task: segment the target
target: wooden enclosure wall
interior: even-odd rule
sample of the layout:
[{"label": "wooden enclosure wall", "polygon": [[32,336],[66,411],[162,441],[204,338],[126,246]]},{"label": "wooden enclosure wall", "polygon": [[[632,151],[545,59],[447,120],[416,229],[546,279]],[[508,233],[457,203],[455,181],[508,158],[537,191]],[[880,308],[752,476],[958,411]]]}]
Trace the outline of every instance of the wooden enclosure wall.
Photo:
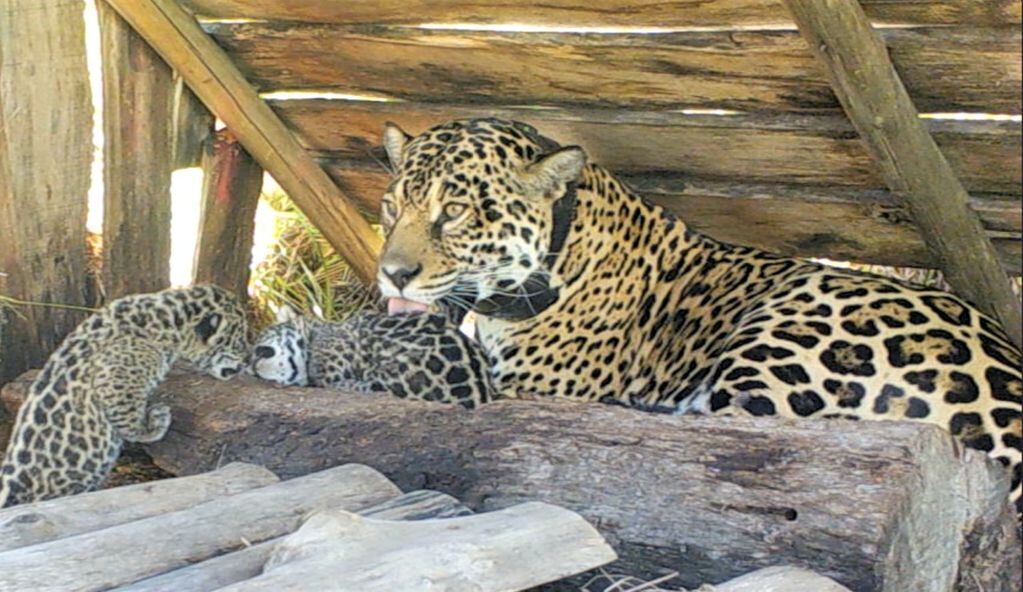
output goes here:
[{"label": "wooden enclosure wall", "polygon": [[[619,173],[642,194],[682,215],[692,226],[719,238],[789,254],[928,268],[935,265],[908,214],[896,204],[830,88],[828,80],[779,1],[745,0],[616,0],[599,5],[573,0],[542,3],[386,1],[371,3],[300,0],[183,0],[251,81],[263,92],[340,93],[356,100],[278,99],[270,103],[338,182],[368,212],[374,212],[387,181],[378,140],[384,121],[393,120],[414,134],[449,118],[494,115],[527,121],[560,142],[581,144],[596,161]],[[925,112],[1021,113],[1020,4],[1018,0],[916,2],[911,0],[863,0],[861,4],[880,29],[893,61],[918,108]],[[928,120],[928,127],[971,195],[973,203],[1008,272],[1021,274],[1021,138],[1019,121]],[[499,30],[507,22],[521,25],[513,30]]]},{"label": "wooden enclosure wall", "polygon": [[[92,157],[92,118],[81,3],[58,0],[7,0],[0,4],[0,295],[25,301],[86,305],[86,203]],[[18,312],[0,311],[10,323],[0,329],[0,385],[26,369],[37,366],[82,317],[82,312],[67,309],[34,306],[19,308]]]}]

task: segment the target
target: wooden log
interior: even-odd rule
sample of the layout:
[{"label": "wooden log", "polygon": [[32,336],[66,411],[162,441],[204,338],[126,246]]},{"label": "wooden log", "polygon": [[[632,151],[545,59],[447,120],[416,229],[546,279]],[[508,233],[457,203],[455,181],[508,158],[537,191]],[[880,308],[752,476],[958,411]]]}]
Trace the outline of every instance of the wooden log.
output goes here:
[{"label": "wooden log", "polygon": [[369,462],[404,489],[432,488],[458,498],[477,511],[495,510],[530,500],[553,503],[580,513],[601,530],[622,558],[615,570],[647,578],[678,570],[682,587],[722,581],[759,568],[779,564],[806,565],[854,590],[931,590],[946,590],[961,577],[961,590],[1012,590],[1021,576],[1018,526],[1007,503],[1008,483],[1003,468],[957,446],[942,429],[918,423],[663,416],[603,405],[580,405],[551,401],[494,403],[474,412],[380,396],[355,396],[319,389],[282,389],[245,377],[227,382],[174,373],[155,399],[172,407],[176,428],[163,440],[146,448],[160,466],[174,472],[197,472],[213,467],[221,459],[259,463],[284,476],[300,475],[345,462]]},{"label": "wooden log", "polygon": [[382,241],[322,170],[306,153],[236,68],[229,57],[200,28],[175,0],[107,0],[158,53],[178,72],[196,94],[234,133],[257,162],[274,177],[295,203],[323,233],[338,253],[348,261],[358,276],[368,283],[373,282],[376,274],[375,260]]},{"label": "wooden log", "polygon": [[199,230],[195,253],[194,281],[218,285],[230,290],[242,298],[246,297],[249,278],[256,210],[263,184],[263,169],[257,164],[228,129],[219,131],[206,148],[203,164],[204,177]]},{"label": "wooden log", "polygon": [[552,505],[532,502],[477,516],[418,522],[401,522],[364,518],[349,512],[331,510],[318,512],[276,547],[261,576],[223,588],[225,592],[247,592],[307,589],[325,589],[366,592],[389,592],[395,590],[467,591],[491,592],[525,590],[612,562],[617,556],[598,532],[576,513]]},{"label": "wooden log", "polygon": [[804,592],[808,591],[819,592],[850,592],[849,589],[835,582],[831,579],[820,575],[808,570],[789,566],[777,566],[758,570],[720,584],[701,587],[701,592]]},{"label": "wooden log", "polygon": [[[288,20],[311,22],[418,25],[422,23],[466,23],[499,26],[511,23],[551,27],[687,27],[792,26],[791,17],[779,0],[603,0],[599,6],[584,0],[549,0],[539,4],[526,4],[505,0],[448,0],[441,2],[426,0],[379,0],[375,2],[352,2],[313,0],[182,0],[190,9],[206,18],[225,19]],[[888,24],[930,25],[943,24],[969,24],[988,25],[1021,24],[1020,0],[942,0],[935,2],[921,2],[917,0],[859,0],[872,21]]]},{"label": "wooden log", "polygon": [[[235,583],[259,576],[276,546],[287,537],[282,536],[233,552],[154,577],[120,588],[115,592],[164,592],[170,590],[179,590],[193,592],[210,592]],[[429,491],[415,491],[370,507],[358,513],[363,516],[389,520],[416,520],[457,517],[472,514],[459,501],[447,495]]]},{"label": "wooden log", "polygon": [[206,144],[212,137],[214,132],[215,118],[188,87],[180,76],[175,75],[174,116],[174,169],[180,169],[201,166]]},{"label": "wooden log", "polygon": [[170,262],[171,174],[174,168],[174,110],[175,88],[173,73],[167,65],[104,0],[96,2],[99,17],[103,76],[104,174],[103,241],[103,284],[105,296],[111,299],[134,293],[158,291],[169,286]]},{"label": "wooden log", "polygon": [[[0,200],[0,295],[25,302],[61,304],[72,307],[86,305],[86,259],[85,220],[92,154],[92,115],[81,5],[60,0],[9,0],[0,4]],[[86,313],[72,308],[25,306],[10,311],[0,299],[0,385],[12,379],[27,368],[41,365],[69,331],[83,319]]]},{"label": "wooden log", "polygon": [[401,494],[394,484],[375,471],[364,466],[348,465],[207,502],[197,506],[67,538],[0,553],[0,590],[77,591],[104,590],[132,582],[251,544],[257,543],[294,531],[306,513],[326,508],[360,509]]},{"label": "wooden log", "polygon": [[[524,121],[562,144],[583,146],[590,159],[617,173],[680,171],[692,176],[730,179],[747,183],[761,182],[887,188],[855,130],[844,115],[744,114],[718,115],[657,111],[627,111],[607,109],[535,109],[491,106],[443,105],[307,99],[271,100],[270,105],[294,131],[303,145],[324,157],[354,160],[387,159],[379,140],[385,122],[392,121],[414,134],[448,120],[487,116]],[[930,119],[923,121],[956,172],[970,191],[1018,194],[1023,190],[1021,124],[1013,121],[962,121]]]},{"label": "wooden log", "polygon": [[[780,254],[886,265],[933,268],[938,266],[908,214],[886,190],[867,190],[809,185],[761,184],[737,184],[677,174],[633,173],[618,176],[643,196],[680,216],[693,228],[721,240],[765,249]],[[1023,271],[1023,244],[1020,240],[1021,204],[1016,197],[979,194],[970,203],[987,228],[1005,270],[1017,276]],[[368,214],[379,212],[379,201],[391,178],[376,162],[324,161],[325,167]]]},{"label": "wooden log", "polygon": [[9,508],[0,510],[0,552],[93,531],[195,506],[218,497],[232,495],[274,483],[278,480],[271,472],[258,466],[242,463],[232,463],[222,468],[193,476],[137,484]]},{"label": "wooden log", "polygon": [[[638,32],[604,33],[438,30],[409,27],[361,27],[271,22],[210,22],[203,25],[254,85],[264,92],[306,90],[382,96],[412,101],[556,106],[577,105],[671,109],[689,108],[803,112],[841,109],[821,65],[815,61],[797,30],[692,31],[649,34]],[[1019,28],[884,28],[884,39],[910,93],[925,111],[1021,112],[1019,52],[1021,35]]]},{"label": "wooden log", "polygon": [[978,218],[969,208],[969,196],[930,135],[920,123],[917,110],[891,60],[884,42],[858,4],[844,0],[785,0],[813,53],[826,68],[833,87],[847,114],[875,159],[888,186],[906,205],[950,285],[961,295],[999,320],[1017,346],[1023,347],[1023,309]]}]

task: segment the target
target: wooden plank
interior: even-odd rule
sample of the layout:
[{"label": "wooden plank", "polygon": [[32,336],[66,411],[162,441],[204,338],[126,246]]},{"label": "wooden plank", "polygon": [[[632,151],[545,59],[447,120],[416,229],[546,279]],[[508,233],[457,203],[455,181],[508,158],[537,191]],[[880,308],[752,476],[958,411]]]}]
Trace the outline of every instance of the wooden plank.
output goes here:
[{"label": "wooden plank", "polygon": [[[338,392],[312,388],[284,389],[245,376],[228,382],[179,374],[170,378],[157,398],[173,407],[177,429],[147,449],[160,466],[181,471],[200,472],[221,458],[260,463],[285,476],[316,470],[325,463],[370,462],[404,489],[425,484],[458,498],[477,511],[489,511],[529,500],[549,502],[577,511],[600,529],[623,559],[614,571],[644,577],[677,569],[679,586],[693,588],[704,581],[718,582],[760,567],[782,564],[808,565],[854,590],[976,590],[970,575],[1002,577],[1018,586],[1020,547],[1012,508],[1007,504],[1008,474],[1000,464],[984,461],[979,451],[964,451],[941,428],[916,422],[781,421],[771,418],[675,417],[598,404],[574,404],[561,401],[496,402],[469,413],[443,406],[388,397],[339,396]],[[950,586],[958,566],[980,558],[988,570],[968,570],[963,588]],[[964,543],[966,539],[1006,545],[987,548]],[[1012,589],[987,584],[987,591]],[[910,580],[924,577],[928,585]]]},{"label": "wooden plank", "polygon": [[[205,27],[255,85],[264,91],[313,89],[388,96],[408,100],[559,106],[580,105],[676,108],[720,108],[744,110],[820,111],[841,109],[822,70],[796,31],[750,31],[593,34],[426,30],[414,28],[332,26],[272,22],[266,23],[207,23]],[[1020,28],[924,28],[882,30],[905,84],[923,111],[1021,112]]]},{"label": "wooden plank", "polygon": [[263,184],[263,170],[245,150],[229,130],[219,130],[207,145],[203,166],[204,176],[199,229],[195,252],[194,279],[196,283],[211,283],[229,289],[243,299],[247,296],[256,209]]},{"label": "wooden plank", "polygon": [[[935,261],[909,217],[888,191],[776,184],[740,184],[671,174],[637,173],[618,176],[645,197],[678,215],[694,229],[724,241],[752,246],[787,255],[913,267],[937,267]],[[1023,272],[1021,233],[1021,201],[1016,197],[977,194],[971,203],[988,228],[1005,269],[1016,276]],[[379,208],[379,201],[391,177],[377,162],[323,161],[327,170],[365,212],[375,215]]]},{"label": "wooden plank", "polygon": [[174,118],[174,169],[180,169],[201,166],[205,143],[212,137],[214,130],[215,118],[189,88],[179,76],[175,75]]},{"label": "wooden plank", "polygon": [[278,480],[274,474],[264,468],[243,463],[232,463],[216,470],[198,475],[137,484],[8,508],[0,510],[0,552],[93,531],[195,506],[221,496],[232,495],[268,485]]},{"label": "wooden plank", "polygon": [[429,590],[433,592],[501,592],[525,590],[607,564],[618,557],[601,535],[577,513],[551,504],[528,502],[493,512],[438,521],[396,521],[367,518],[338,509],[314,514],[295,532],[278,545],[260,576],[224,588],[224,592],[275,592],[281,590],[344,590],[366,592]]},{"label": "wooden plank", "polygon": [[113,299],[133,293],[158,291],[169,286],[170,258],[171,176],[174,166],[174,104],[175,88],[172,71],[163,61],[104,0],[96,2],[100,24],[103,79],[104,171],[103,248],[103,285],[106,298]]},{"label": "wooden plank", "polygon": [[0,553],[0,590],[72,591],[83,592],[104,590],[131,582],[294,531],[308,512],[329,508],[358,510],[401,494],[394,484],[372,469],[358,465],[347,465],[207,502],[201,505],[67,538]]},{"label": "wooden plank", "polygon": [[[86,253],[85,230],[87,196],[92,158],[92,109],[85,53],[85,39],[81,4],[59,0],[9,0],[0,4],[0,199],[0,295],[24,301],[82,306],[86,304]],[[77,310],[37,306],[19,307],[16,315],[0,304],[0,326],[0,385],[29,367],[38,367],[85,315]]]},{"label": "wooden plank", "polygon": [[[563,145],[580,144],[592,160],[616,172],[677,171],[696,176],[738,180],[749,183],[804,183],[881,188],[886,186],[853,127],[844,115],[749,114],[724,116],[657,111],[623,111],[607,109],[534,109],[308,99],[270,101],[271,105],[307,148],[347,159],[387,159],[379,141],[386,121],[393,121],[410,133],[418,133],[445,121],[486,115],[526,122]],[[924,120],[956,172],[971,191],[1019,194],[1023,189],[1021,123],[1011,121]]]},{"label": "wooden plank", "polygon": [[[356,2],[341,0],[182,0],[190,9],[205,17],[227,19],[289,20],[315,22],[417,25],[421,23],[469,23],[495,25],[510,23],[545,26],[606,27],[696,27],[795,26],[780,0],[604,0],[599,5],[583,0],[547,0],[542,3],[526,3],[516,0],[380,0],[373,2]],[[975,24],[986,25],[1019,24],[1021,20],[1020,0],[861,0],[864,9],[874,22],[893,24]]]},{"label": "wooden plank", "polygon": [[[229,585],[259,576],[275,548],[286,537],[282,536],[230,553],[216,557],[117,589],[115,592],[162,592],[169,591],[212,592]],[[414,491],[373,506],[359,512],[363,516],[392,520],[415,520],[449,518],[473,513],[452,496],[430,491]]]},{"label": "wooden plank", "polygon": [[969,208],[969,196],[926,129],[920,124],[916,108],[892,63],[884,44],[859,6],[846,0],[785,0],[814,54],[827,68],[833,87],[849,117],[877,162],[888,186],[906,206],[949,283],[957,292],[1000,321],[1017,346],[1023,346],[1023,309],[978,218]]},{"label": "wooden plank", "polygon": [[229,59],[174,0],[108,0],[113,7],[176,69],[196,94],[236,135],[255,160],[274,177],[295,203],[322,232],[338,253],[350,263],[357,276],[368,283],[373,282],[376,274],[375,260],[382,241],[327,176],[297,143],[291,134],[246,81]]}]

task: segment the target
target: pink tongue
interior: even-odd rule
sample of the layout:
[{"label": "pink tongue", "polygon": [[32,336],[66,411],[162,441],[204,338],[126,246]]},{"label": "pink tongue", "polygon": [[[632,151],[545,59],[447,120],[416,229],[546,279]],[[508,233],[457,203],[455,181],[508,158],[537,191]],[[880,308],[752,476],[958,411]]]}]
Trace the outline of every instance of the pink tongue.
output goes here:
[{"label": "pink tongue", "polygon": [[427,305],[425,304],[409,300],[398,298],[389,298],[387,304],[388,305],[387,310],[388,314],[393,314],[405,312],[421,312],[427,310]]}]

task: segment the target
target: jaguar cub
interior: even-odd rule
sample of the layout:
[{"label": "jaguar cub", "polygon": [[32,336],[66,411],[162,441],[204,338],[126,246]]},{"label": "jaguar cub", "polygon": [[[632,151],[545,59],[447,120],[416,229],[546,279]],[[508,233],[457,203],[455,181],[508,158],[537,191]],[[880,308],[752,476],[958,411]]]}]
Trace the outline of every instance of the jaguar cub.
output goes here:
[{"label": "jaguar cub", "polygon": [[166,405],[149,405],[149,398],[177,358],[185,360],[219,379],[227,379],[245,368],[247,350],[245,313],[233,294],[214,286],[204,285],[129,296],[114,301],[82,322],[53,353],[32,385],[19,413],[0,473],[0,508],[89,491],[102,486],[125,441],[152,442],[163,438],[172,419]]},{"label": "jaguar cub", "polygon": [[469,410],[495,399],[485,355],[479,345],[465,336],[446,316],[426,313],[406,313],[390,315],[363,312],[342,323],[331,323],[297,315],[288,309],[282,309],[278,323],[264,330],[257,339],[252,356],[252,371],[257,377],[284,385],[316,386],[363,393],[387,392],[397,397],[458,404]]}]

